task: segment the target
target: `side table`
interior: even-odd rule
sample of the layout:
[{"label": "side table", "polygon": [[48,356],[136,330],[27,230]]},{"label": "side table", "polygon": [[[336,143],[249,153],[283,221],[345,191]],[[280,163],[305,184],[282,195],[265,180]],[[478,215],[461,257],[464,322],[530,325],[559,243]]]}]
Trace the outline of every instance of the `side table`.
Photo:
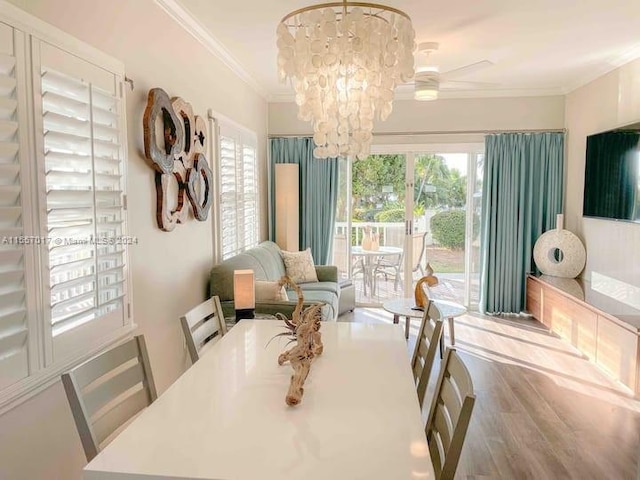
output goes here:
[{"label": "side table", "polygon": [[[411,318],[423,318],[424,311],[413,309],[415,302],[415,298],[400,298],[387,301],[383,303],[383,309],[394,315],[393,320],[395,325],[399,323],[399,317],[403,315],[406,319],[405,328],[405,336],[408,340]],[[439,310],[443,319],[447,319],[449,326],[449,333],[451,345],[455,345],[454,317],[464,315],[467,311],[463,305],[454,302],[442,300],[432,299]],[[444,334],[440,339],[440,352],[442,356],[444,341]]]}]

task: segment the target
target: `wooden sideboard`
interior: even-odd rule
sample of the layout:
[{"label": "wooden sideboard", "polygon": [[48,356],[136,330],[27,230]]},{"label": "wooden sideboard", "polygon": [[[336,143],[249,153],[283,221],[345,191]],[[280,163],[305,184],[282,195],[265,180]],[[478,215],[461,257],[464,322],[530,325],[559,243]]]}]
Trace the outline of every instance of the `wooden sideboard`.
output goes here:
[{"label": "wooden sideboard", "polygon": [[530,275],[527,278],[527,309],[529,313],[555,333],[569,342],[609,374],[632,390],[636,397],[640,397],[640,311],[616,301],[593,289],[589,282],[578,280],[542,276],[538,277]]}]

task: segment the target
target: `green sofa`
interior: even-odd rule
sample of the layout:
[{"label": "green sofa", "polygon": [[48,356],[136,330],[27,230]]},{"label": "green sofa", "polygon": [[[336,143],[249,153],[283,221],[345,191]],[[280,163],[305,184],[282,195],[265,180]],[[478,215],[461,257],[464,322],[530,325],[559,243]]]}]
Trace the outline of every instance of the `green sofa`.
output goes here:
[{"label": "green sofa", "polygon": [[[266,241],[255,247],[228,259],[212,268],[210,280],[210,295],[219,297],[225,316],[234,316],[234,303],[233,280],[234,270],[247,269],[254,270],[255,280],[277,281],[286,273],[279,246],[273,242]],[[337,319],[340,291],[338,281],[337,266],[315,266],[319,282],[300,283],[304,296],[305,306],[315,303],[324,303],[323,310],[323,320],[333,320]],[[274,314],[279,312],[285,314],[290,318],[296,304],[297,296],[293,290],[287,290],[288,301],[256,302],[256,313]]]}]

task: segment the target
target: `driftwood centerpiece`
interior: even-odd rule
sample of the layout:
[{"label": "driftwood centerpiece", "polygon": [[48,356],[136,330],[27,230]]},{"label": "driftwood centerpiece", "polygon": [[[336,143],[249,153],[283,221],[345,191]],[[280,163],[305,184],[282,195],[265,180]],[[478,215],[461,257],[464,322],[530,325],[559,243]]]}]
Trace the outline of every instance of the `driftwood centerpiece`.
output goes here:
[{"label": "driftwood centerpiece", "polygon": [[304,391],[303,385],[309,373],[312,360],[323,352],[323,347],[320,330],[322,314],[321,312],[322,304],[315,304],[303,309],[304,298],[302,290],[289,277],[285,276],[280,281],[280,285],[287,285],[295,290],[298,298],[296,307],[290,320],[282,313],[275,314],[278,318],[284,321],[288,331],[280,335],[288,335],[292,336],[292,342],[296,342],[295,346],[279,355],[278,360],[279,366],[289,362],[294,370],[285,400],[288,406],[295,406],[301,402]]}]

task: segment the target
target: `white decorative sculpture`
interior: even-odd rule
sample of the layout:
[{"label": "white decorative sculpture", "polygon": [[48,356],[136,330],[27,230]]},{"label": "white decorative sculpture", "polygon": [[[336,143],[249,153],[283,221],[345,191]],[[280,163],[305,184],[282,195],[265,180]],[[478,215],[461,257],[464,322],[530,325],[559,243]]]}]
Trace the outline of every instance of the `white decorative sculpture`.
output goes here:
[{"label": "white decorative sculpture", "polygon": [[584,247],[579,238],[571,232],[563,229],[563,217],[561,213],[557,217],[557,227],[542,234],[535,243],[533,254],[536,265],[543,274],[557,277],[568,278],[575,278],[584,268],[586,261],[586,252]]}]

